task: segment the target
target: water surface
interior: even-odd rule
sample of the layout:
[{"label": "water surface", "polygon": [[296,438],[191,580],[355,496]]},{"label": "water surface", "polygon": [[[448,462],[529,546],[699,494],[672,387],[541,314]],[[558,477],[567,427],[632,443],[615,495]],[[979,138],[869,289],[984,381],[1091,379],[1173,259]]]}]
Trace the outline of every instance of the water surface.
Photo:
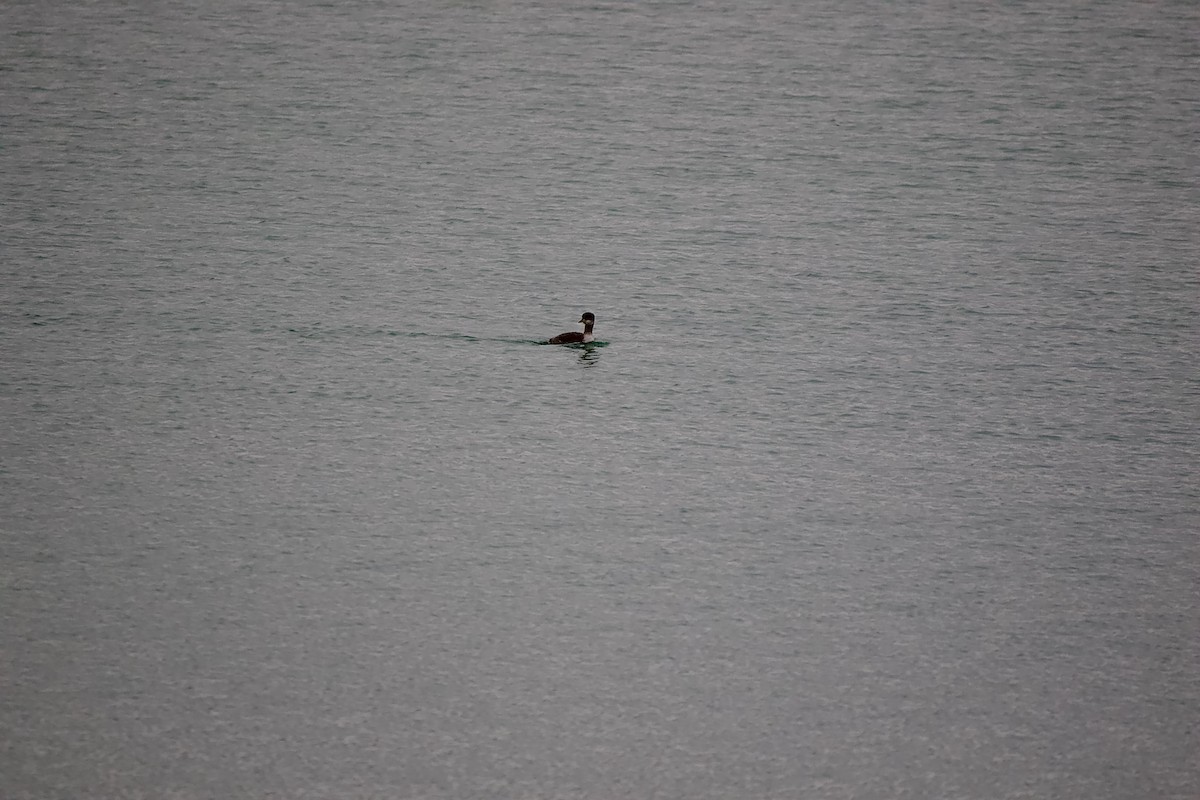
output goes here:
[{"label": "water surface", "polygon": [[[1200,794],[1197,410],[1198,11],[1186,2],[957,7],[939,3],[217,3],[140,8],[103,0],[75,7],[8,2],[0,37],[0,152],[4,299],[0,320],[0,653],[0,794],[7,798],[1042,798],[1193,798]],[[601,349],[535,346],[594,311]]]}]

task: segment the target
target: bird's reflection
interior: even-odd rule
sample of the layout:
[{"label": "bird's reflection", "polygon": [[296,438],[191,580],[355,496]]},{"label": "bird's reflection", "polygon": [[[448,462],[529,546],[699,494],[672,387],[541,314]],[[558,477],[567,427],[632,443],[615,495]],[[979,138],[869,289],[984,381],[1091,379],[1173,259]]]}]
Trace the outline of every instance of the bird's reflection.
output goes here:
[{"label": "bird's reflection", "polygon": [[601,349],[592,343],[580,345],[578,349],[580,350],[579,360],[582,365],[586,367],[592,367],[598,365]]}]

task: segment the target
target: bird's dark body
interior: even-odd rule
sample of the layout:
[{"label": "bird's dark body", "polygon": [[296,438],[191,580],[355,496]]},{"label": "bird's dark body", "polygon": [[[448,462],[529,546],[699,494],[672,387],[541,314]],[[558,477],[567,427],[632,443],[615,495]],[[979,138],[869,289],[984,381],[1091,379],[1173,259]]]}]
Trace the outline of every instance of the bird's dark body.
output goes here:
[{"label": "bird's dark body", "polygon": [[584,334],[580,332],[566,332],[549,339],[547,344],[559,344],[582,343],[584,340]]}]

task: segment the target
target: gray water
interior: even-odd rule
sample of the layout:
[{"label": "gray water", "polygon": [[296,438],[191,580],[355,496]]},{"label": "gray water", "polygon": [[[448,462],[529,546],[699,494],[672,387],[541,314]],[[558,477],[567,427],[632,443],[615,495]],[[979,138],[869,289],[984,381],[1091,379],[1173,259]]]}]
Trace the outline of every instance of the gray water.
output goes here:
[{"label": "gray water", "polygon": [[[1190,2],[412,2],[3,3],[0,7],[0,414],[0,798],[879,798],[1198,798],[1200,794],[1200,523],[1198,302],[1200,298],[1200,8]],[[602,347],[538,346],[592,310]]]}]

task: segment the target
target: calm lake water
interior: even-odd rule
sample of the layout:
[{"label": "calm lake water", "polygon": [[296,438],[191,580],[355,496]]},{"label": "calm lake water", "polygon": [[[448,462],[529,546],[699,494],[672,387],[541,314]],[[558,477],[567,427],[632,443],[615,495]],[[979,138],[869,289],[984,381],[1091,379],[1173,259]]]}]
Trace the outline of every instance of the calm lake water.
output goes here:
[{"label": "calm lake water", "polygon": [[[1200,796],[1200,269],[1200,7],[1189,2],[950,3],[946,2],[356,2],[54,3],[8,0],[0,13],[0,795],[8,800],[59,798],[416,798],[1193,799]],[[576,349],[535,344],[572,326],[592,310],[602,346]]]}]

